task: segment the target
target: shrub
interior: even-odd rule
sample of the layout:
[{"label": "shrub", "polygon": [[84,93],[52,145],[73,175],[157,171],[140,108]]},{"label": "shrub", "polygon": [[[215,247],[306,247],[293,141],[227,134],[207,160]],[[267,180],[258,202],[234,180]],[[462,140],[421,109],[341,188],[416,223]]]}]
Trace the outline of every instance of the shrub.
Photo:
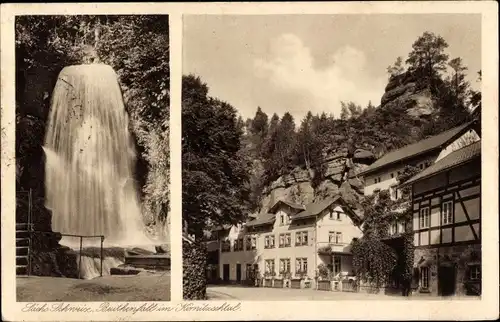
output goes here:
[{"label": "shrub", "polygon": [[205,245],[196,241],[192,243],[183,240],[183,298],[186,300],[202,300],[206,299],[206,288],[207,284],[206,275],[206,269],[207,265],[206,261],[207,255],[207,251]]}]

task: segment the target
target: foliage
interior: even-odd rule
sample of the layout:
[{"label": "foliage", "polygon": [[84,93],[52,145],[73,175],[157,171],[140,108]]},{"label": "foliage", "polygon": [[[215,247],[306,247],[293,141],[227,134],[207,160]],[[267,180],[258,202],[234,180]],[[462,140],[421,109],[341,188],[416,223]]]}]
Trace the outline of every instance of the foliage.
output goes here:
[{"label": "foliage", "polygon": [[231,105],[208,96],[208,87],[197,77],[192,75],[183,77],[182,98],[182,137],[183,185],[182,189],[183,217],[189,233],[198,236],[202,235],[209,222],[215,225],[236,224],[245,220],[249,201],[249,161],[241,152],[241,144],[242,130],[238,126],[236,111]]},{"label": "foliage", "polygon": [[186,300],[206,300],[206,265],[207,253],[206,246],[202,243],[195,242],[191,243],[183,240],[183,247],[182,251],[183,257],[183,298]]},{"label": "foliage", "polygon": [[[413,271],[414,249],[411,225],[412,213],[408,201],[408,194],[397,200],[391,200],[387,190],[382,190],[378,194],[366,197],[362,202],[365,219],[363,226],[363,237],[352,242],[353,264],[357,276],[362,280],[369,283],[373,287],[378,289],[393,279],[401,282],[406,285],[411,282]],[[390,243],[388,237],[388,226],[394,222],[405,222],[406,232],[401,234],[402,243]],[[409,166],[398,178],[400,182],[408,179],[414,169]]]},{"label": "foliage", "polygon": [[387,71],[390,77],[394,77],[400,75],[404,72],[404,68],[402,58],[401,56],[398,56],[394,64],[395,65],[390,65],[387,69]]},{"label": "foliage", "polygon": [[448,45],[444,39],[444,38],[431,32],[425,31],[412,45],[412,51],[410,52],[406,61],[409,71],[413,72],[418,75],[420,81],[430,84],[435,78],[439,77],[440,73],[446,70],[446,63],[448,59],[448,55],[444,52]]},{"label": "foliage", "polygon": [[353,262],[353,266],[357,276],[359,278],[363,281],[378,289],[389,282],[392,272],[396,266],[397,260],[397,256],[394,250],[389,246],[379,239],[372,236],[368,236],[357,240],[354,240],[352,244]]},{"label": "foliage", "polygon": [[318,276],[319,277],[323,279],[327,279],[329,277],[330,271],[326,265],[322,263],[323,264],[319,264],[317,268]]}]

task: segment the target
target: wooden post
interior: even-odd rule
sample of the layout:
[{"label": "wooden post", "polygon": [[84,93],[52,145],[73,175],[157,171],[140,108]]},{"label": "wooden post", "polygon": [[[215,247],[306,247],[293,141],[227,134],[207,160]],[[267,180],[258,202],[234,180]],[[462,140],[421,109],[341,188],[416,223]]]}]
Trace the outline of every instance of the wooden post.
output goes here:
[{"label": "wooden post", "polygon": [[101,257],[100,264],[100,275],[102,278],[103,274],[103,244],[104,236],[101,236],[100,257]]},{"label": "wooden post", "polygon": [[29,242],[28,249],[28,260],[27,275],[30,276],[31,272],[31,258],[32,238],[32,190],[30,187],[28,197],[28,221],[27,225],[28,233],[28,244]]},{"label": "wooden post", "polygon": [[79,268],[78,277],[80,280],[81,276],[81,271],[82,255],[82,248],[83,238],[84,237],[80,236],[80,246],[79,263]]}]

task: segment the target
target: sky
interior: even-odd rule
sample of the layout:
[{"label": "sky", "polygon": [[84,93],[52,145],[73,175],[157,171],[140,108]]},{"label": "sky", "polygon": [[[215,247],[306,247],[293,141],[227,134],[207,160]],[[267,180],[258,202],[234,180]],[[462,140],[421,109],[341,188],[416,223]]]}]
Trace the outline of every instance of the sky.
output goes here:
[{"label": "sky", "polygon": [[268,15],[256,16],[234,15],[185,15],[183,35],[183,73],[199,76],[209,87],[209,95],[230,103],[245,118],[253,118],[259,105],[270,117],[274,112],[281,116],[288,111],[293,115],[297,124],[310,109],[314,114],[324,112],[340,117],[340,101],[352,101],[365,107],[369,101],[378,106],[388,80],[387,67],[395,62],[398,55],[406,59],[414,41],[426,31],[441,35],[449,45],[446,51],[451,58],[461,57],[469,70],[468,78],[476,88],[477,71],[481,70],[481,16],[477,14],[369,14],[338,15]]}]

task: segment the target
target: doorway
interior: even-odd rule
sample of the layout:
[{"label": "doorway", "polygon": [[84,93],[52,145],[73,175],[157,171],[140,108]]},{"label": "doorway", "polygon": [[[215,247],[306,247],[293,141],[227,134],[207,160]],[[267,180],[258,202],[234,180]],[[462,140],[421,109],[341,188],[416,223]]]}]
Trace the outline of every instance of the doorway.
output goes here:
[{"label": "doorway", "polygon": [[456,270],[454,266],[440,266],[438,269],[438,289],[439,295],[444,296],[451,296],[455,294],[456,280]]},{"label": "doorway", "polygon": [[223,280],[224,282],[228,282],[229,280],[230,268],[229,264],[223,264]]},{"label": "doorway", "polygon": [[241,264],[236,264],[236,278],[237,282],[241,282],[242,273],[241,270]]}]

